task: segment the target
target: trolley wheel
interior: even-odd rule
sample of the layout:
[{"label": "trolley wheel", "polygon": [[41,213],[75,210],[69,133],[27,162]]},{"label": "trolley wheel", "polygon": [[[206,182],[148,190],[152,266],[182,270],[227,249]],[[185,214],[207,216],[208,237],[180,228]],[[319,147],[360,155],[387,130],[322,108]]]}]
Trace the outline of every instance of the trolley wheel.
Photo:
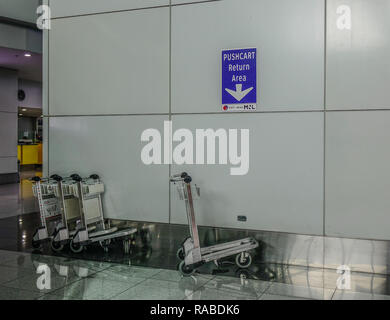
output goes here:
[{"label": "trolley wheel", "polygon": [[243,280],[249,279],[250,278],[250,274],[248,270],[246,269],[238,269],[235,274],[236,276],[237,277]]},{"label": "trolley wheel", "polygon": [[51,247],[53,251],[58,252],[62,251],[64,247],[64,245],[59,242],[55,241],[51,241]]},{"label": "trolley wheel", "polygon": [[186,276],[190,276],[194,274],[196,270],[196,269],[191,266],[185,265],[185,261],[183,261],[178,265],[178,269],[181,275]]},{"label": "trolley wheel", "polygon": [[111,243],[111,239],[105,239],[107,240],[99,241],[100,246],[103,248],[105,252],[108,252],[109,247]]},{"label": "trolley wheel", "polygon": [[35,240],[32,240],[32,247],[35,249],[39,249],[40,247],[40,242]]},{"label": "trolley wheel", "polygon": [[70,248],[73,253],[81,253],[83,251],[84,247],[84,246],[79,243],[74,243],[73,238],[70,242]]},{"label": "trolley wheel", "polygon": [[179,260],[183,261],[185,259],[185,255],[184,248],[182,247],[180,247],[177,251],[176,255]]},{"label": "trolley wheel", "polygon": [[237,266],[244,269],[249,267],[250,266],[252,262],[252,258],[250,254],[247,252],[243,252],[238,254],[237,255],[235,261]]}]

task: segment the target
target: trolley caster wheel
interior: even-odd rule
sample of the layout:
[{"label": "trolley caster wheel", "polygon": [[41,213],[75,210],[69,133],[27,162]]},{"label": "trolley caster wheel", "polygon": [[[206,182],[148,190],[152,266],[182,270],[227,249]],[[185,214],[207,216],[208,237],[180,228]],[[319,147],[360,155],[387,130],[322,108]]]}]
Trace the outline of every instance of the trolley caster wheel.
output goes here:
[{"label": "trolley caster wheel", "polygon": [[235,274],[236,274],[236,277],[241,279],[242,280],[250,279],[250,274],[247,269],[238,269]]},{"label": "trolley caster wheel", "polygon": [[51,247],[54,252],[59,252],[63,250],[64,246],[64,245],[59,242],[53,241],[51,241]]},{"label": "trolley caster wheel", "polygon": [[32,247],[35,249],[39,249],[40,247],[40,242],[35,240],[32,240]]},{"label": "trolley caster wheel", "polygon": [[185,261],[183,261],[178,265],[178,269],[180,273],[180,274],[186,277],[193,275],[195,273],[196,269],[191,266],[189,266],[185,265]]},{"label": "trolley caster wheel", "polygon": [[183,261],[185,258],[185,254],[184,249],[185,248],[181,247],[177,250],[176,256],[179,260]]},{"label": "trolley caster wheel", "polygon": [[252,261],[252,259],[251,255],[247,252],[243,252],[238,254],[237,255],[235,261],[237,266],[243,269],[247,268],[251,265]]},{"label": "trolley caster wheel", "polygon": [[72,239],[70,243],[70,248],[73,253],[81,253],[83,251],[84,247],[84,246],[79,243],[74,243]]}]

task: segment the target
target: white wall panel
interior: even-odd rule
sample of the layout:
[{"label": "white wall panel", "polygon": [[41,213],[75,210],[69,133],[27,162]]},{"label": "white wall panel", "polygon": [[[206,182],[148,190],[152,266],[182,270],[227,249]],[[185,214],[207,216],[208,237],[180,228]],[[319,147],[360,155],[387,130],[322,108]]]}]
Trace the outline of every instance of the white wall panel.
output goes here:
[{"label": "white wall panel", "polygon": [[335,236],[390,240],[389,226],[390,222],[390,172],[389,168],[390,154],[389,138],[390,134],[390,111],[363,111],[361,112],[328,112],[326,118],[326,212],[325,217],[327,235]]},{"label": "white wall panel", "polygon": [[[229,165],[173,165],[172,173],[186,171],[192,175],[194,183],[201,187],[201,199],[196,202],[197,218],[200,225],[279,231],[309,234],[322,234],[323,224],[323,113],[286,113],[285,114],[183,115],[173,117],[173,125],[175,129],[182,128],[214,128],[236,129],[250,128],[250,170],[246,176],[230,176]],[[171,222],[176,223],[186,223],[184,203],[179,200],[174,188],[172,194],[172,211]],[[237,215],[247,215],[248,222],[237,222]]]},{"label": "white wall panel", "polygon": [[51,13],[53,18],[87,14],[100,13],[123,10],[135,9],[151,7],[169,5],[169,0],[99,0],[50,0]]},{"label": "white wall panel", "polygon": [[[327,62],[327,109],[374,109],[390,107],[390,92],[389,88],[390,70],[390,40],[390,0],[328,0]],[[345,6],[348,6],[351,13],[351,22],[350,29],[344,28],[345,24],[341,23],[346,15]]]},{"label": "white wall panel", "polygon": [[139,10],[126,12],[53,20],[50,35],[50,57],[49,70],[50,92],[49,111],[50,115],[109,114],[154,113],[168,112],[169,88],[169,8],[159,8],[150,10]]},{"label": "white wall panel", "polygon": [[49,30],[43,30],[42,35],[42,53],[43,51],[42,58],[42,112],[44,115],[48,115],[49,95]]},{"label": "white wall panel", "polygon": [[[171,4],[173,5],[180,4],[187,4],[201,2],[206,2],[209,0],[171,0]],[[216,0],[218,1],[220,0]]]},{"label": "white wall panel", "polygon": [[42,157],[43,161],[42,168],[43,176],[49,176],[49,140],[50,136],[49,129],[49,123],[50,119],[48,117],[44,117],[42,121],[43,138],[42,145]]},{"label": "white wall panel", "polygon": [[149,166],[144,165],[141,160],[141,150],[144,144],[140,141],[141,133],[148,128],[156,128],[162,131],[164,116],[101,117],[56,117],[50,119],[49,157],[50,165],[50,174],[69,175],[76,172],[84,176],[94,173],[98,173],[106,184],[106,191],[104,197],[104,201],[106,217],[117,219],[145,221],[168,222],[169,182],[168,166],[163,165]]},{"label": "white wall panel", "polygon": [[324,97],[324,0],[300,0],[296,1],[282,0],[267,1],[249,0],[226,0],[220,1],[172,7],[172,112],[222,112],[221,91],[221,49],[257,47],[258,99],[259,110],[323,110]]}]

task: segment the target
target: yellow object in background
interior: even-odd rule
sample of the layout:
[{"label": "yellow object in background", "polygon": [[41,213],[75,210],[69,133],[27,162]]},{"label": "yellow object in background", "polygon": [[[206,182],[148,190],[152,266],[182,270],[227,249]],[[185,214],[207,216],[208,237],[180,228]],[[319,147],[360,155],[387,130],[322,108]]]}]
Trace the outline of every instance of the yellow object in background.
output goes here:
[{"label": "yellow object in background", "polygon": [[18,145],[17,148],[17,157],[20,162],[21,162],[21,152],[22,148],[21,145]]},{"label": "yellow object in background", "polygon": [[18,160],[20,160],[20,164],[23,165],[31,165],[42,164],[42,144],[38,144],[36,145],[18,145]]},{"label": "yellow object in background", "polygon": [[38,144],[38,164],[42,164],[43,162],[43,157],[42,144]]}]

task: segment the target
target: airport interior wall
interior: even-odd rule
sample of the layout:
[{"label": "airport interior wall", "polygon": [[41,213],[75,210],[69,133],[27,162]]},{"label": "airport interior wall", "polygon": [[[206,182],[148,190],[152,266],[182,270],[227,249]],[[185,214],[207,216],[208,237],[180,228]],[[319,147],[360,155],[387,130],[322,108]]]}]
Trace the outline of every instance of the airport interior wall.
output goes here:
[{"label": "airport interior wall", "polygon": [[[388,87],[390,76],[390,2],[386,0],[228,0],[215,1],[175,0],[66,0],[50,0],[52,19],[50,31],[44,31],[44,64],[48,67],[44,76],[44,161],[46,174],[99,173],[107,186],[104,202],[107,218],[168,223],[186,223],[184,205],[177,197],[175,188],[169,182],[169,174],[187,170],[201,189],[201,198],[196,204],[197,222],[201,225],[368,239],[390,239],[390,144],[390,91]],[[181,128],[250,129],[250,169],[246,176],[230,176],[229,165],[145,165],[141,160],[141,134],[145,129],[155,128],[163,132],[164,120],[173,120],[173,130]],[[258,106],[255,112],[227,113],[221,109],[221,49],[257,47]],[[342,21],[350,8],[351,26]],[[247,222],[236,221],[238,214],[247,216]]]},{"label": "airport interior wall", "polygon": [[[17,71],[1,68],[0,69],[0,84],[2,89],[0,95],[0,134],[3,140],[0,146],[0,175],[16,174],[18,170],[17,167],[17,122],[18,116],[17,103],[18,75]],[[0,176],[0,184],[4,178]]]}]

